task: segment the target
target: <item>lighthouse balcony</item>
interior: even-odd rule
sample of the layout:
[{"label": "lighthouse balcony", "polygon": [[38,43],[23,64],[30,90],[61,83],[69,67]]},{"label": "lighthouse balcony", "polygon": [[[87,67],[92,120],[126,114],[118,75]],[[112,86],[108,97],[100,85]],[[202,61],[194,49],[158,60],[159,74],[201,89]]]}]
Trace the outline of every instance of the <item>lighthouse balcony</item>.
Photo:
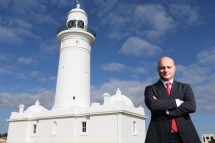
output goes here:
[{"label": "lighthouse balcony", "polygon": [[57,34],[58,34],[63,31],[66,30],[70,29],[73,30],[80,30],[80,29],[88,32],[94,36],[95,37],[96,37],[96,33],[94,29],[93,31],[93,29],[86,26],[80,27],[75,27],[69,28],[66,26],[62,26],[57,29]]}]

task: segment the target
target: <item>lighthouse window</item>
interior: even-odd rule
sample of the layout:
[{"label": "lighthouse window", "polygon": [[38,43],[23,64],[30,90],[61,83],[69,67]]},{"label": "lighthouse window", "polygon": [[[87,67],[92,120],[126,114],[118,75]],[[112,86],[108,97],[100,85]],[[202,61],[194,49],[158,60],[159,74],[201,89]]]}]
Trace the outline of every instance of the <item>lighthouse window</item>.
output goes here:
[{"label": "lighthouse window", "polygon": [[137,135],[137,125],[136,121],[133,121],[132,124],[132,133],[133,135]]},{"label": "lighthouse window", "polygon": [[57,123],[58,122],[54,121],[52,127],[52,135],[57,135]]},{"label": "lighthouse window", "polygon": [[79,27],[77,28],[82,28],[83,30],[84,26],[84,22],[81,20],[70,20],[67,25],[68,28]]},{"label": "lighthouse window", "polygon": [[37,124],[33,124],[33,134],[36,134],[37,130]]},{"label": "lighthouse window", "polygon": [[86,121],[82,122],[82,133],[86,133],[86,122],[84,122]]},{"label": "lighthouse window", "polygon": [[69,21],[67,27],[68,25],[68,28],[76,27],[76,20],[71,20]]},{"label": "lighthouse window", "polygon": [[84,22],[82,20],[78,20],[78,27],[83,29],[84,27]]}]

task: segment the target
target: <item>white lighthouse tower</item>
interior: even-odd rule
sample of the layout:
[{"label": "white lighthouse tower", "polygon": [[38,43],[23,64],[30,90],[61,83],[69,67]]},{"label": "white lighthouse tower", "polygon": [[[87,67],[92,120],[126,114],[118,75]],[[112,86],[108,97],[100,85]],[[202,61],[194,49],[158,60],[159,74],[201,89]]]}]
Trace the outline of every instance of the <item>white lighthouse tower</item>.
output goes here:
[{"label": "white lighthouse tower", "polygon": [[24,110],[25,105],[21,104],[19,107],[19,112],[12,112],[9,120],[8,118],[9,126],[7,143],[143,143],[145,139],[145,120],[146,118],[143,106],[135,107],[132,101],[127,96],[123,95],[120,89],[116,89],[115,95],[111,95],[105,91],[104,95],[95,95],[98,96],[103,96],[104,102],[102,103],[90,103],[90,60],[91,46],[95,40],[96,35],[88,26],[88,18],[86,12],[82,10],[79,3],[78,3],[76,7],[69,12],[67,19],[66,26],[58,30],[57,38],[60,44],[60,54],[58,71],[56,88],[55,101],[51,110],[48,110],[42,106],[38,100],[31,106]]},{"label": "white lighthouse tower", "polygon": [[77,4],[77,7],[69,12],[66,25],[66,28],[59,32],[57,36],[60,43],[60,58],[59,62],[57,82],[55,99],[55,103],[53,109],[61,108],[82,107],[90,107],[90,58],[91,46],[95,40],[95,33],[89,31],[88,24],[88,19],[87,15],[84,10],[80,9],[80,4]]}]

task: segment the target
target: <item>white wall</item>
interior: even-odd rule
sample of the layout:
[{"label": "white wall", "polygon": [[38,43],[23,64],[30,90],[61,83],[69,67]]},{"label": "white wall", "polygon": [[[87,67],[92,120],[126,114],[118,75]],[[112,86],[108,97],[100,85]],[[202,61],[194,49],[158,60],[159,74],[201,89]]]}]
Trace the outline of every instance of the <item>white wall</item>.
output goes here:
[{"label": "white wall", "polygon": [[[81,116],[82,115],[76,116],[66,116],[47,118],[40,118],[38,117],[33,120],[27,119],[32,121],[22,120],[24,121],[9,121],[9,134],[7,143],[36,143],[34,142],[41,143],[69,143],[73,142],[80,143],[143,143],[145,139],[145,118],[139,118],[130,114],[124,113],[113,112],[109,113],[85,115]],[[82,122],[87,122],[87,130],[84,134],[82,131]],[[134,120],[136,123],[136,134],[133,134],[132,129]],[[37,124],[37,130],[36,134],[33,133],[33,124]]]},{"label": "white wall", "polygon": [[[139,143],[139,142],[143,143],[145,140],[145,121],[143,119],[139,118],[137,118],[131,115],[127,115],[121,114],[120,116],[121,128],[122,134],[120,140],[121,142],[126,143],[130,143],[134,142]],[[136,122],[136,132],[133,131],[133,122]]]},{"label": "white wall", "polygon": [[117,140],[117,118],[116,114],[111,114],[107,115],[103,115],[91,116],[90,119],[89,136],[91,142],[98,143],[105,142],[103,141],[110,142],[116,142]]},{"label": "white wall", "polygon": [[15,121],[17,122],[12,122],[9,124],[9,128],[7,141],[17,141],[17,142],[21,141],[25,141],[27,139],[28,133],[27,131],[29,126],[28,127],[28,122],[26,121]]}]

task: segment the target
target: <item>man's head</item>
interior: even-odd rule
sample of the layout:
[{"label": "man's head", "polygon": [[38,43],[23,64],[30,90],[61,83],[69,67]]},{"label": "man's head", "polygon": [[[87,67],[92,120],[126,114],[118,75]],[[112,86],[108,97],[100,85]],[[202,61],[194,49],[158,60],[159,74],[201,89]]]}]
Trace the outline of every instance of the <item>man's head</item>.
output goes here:
[{"label": "man's head", "polygon": [[163,57],[158,61],[157,70],[159,75],[162,80],[167,81],[168,81],[174,78],[174,73],[175,75],[176,68],[174,64],[174,61],[169,57]]}]

